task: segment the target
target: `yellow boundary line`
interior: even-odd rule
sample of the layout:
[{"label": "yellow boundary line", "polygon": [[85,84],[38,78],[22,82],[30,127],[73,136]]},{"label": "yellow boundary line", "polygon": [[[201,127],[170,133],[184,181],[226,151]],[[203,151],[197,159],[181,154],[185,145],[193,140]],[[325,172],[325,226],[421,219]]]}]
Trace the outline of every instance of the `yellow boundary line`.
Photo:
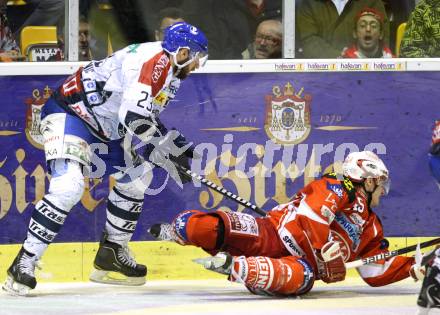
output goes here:
[{"label": "yellow boundary line", "polygon": [[[199,248],[191,246],[181,246],[170,242],[148,241],[142,242],[131,242],[130,247],[136,257],[136,261],[146,264],[148,268],[148,274],[147,278],[151,280],[181,280],[222,279],[226,277],[205,270],[199,265],[192,262],[192,259],[209,255]],[[49,248],[42,260],[43,268],[41,271],[37,271],[37,278],[39,282],[66,282],[87,281],[93,265],[93,261],[98,247],[98,243],[54,243]],[[16,244],[12,245],[0,245],[0,281],[2,281],[6,275],[6,270],[12,262],[21,245]],[[399,238],[387,238],[390,242],[390,250],[401,248],[417,243],[418,239],[421,242],[431,239],[433,237],[421,237]],[[356,270],[350,270],[347,276],[357,276]]]}]

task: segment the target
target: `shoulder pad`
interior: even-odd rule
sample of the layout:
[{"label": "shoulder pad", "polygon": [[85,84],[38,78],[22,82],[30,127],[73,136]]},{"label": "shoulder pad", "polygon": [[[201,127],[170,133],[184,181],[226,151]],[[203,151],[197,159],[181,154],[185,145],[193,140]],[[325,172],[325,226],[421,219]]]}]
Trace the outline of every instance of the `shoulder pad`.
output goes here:
[{"label": "shoulder pad", "polygon": [[336,173],[327,173],[329,174],[324,174],[322,177],[326,178],[330,178],[339,180],[341,182],[342,186],[347,193],[349,200],[350,203],[354,201],[355,199],[355,195],[356,193],[355,188],[352,182],[348,177],[345,176],[344,175],[342,181],[340,178]]},{"label": "shoulder pad", "polygon": [[142,66],[140,74],[138,81],[151,87],[151,92],[153,97],[157,95],[164,85],[170,68],[170,61],[168,57],[164,52],[158,53],[152,58],[144,63]]}]

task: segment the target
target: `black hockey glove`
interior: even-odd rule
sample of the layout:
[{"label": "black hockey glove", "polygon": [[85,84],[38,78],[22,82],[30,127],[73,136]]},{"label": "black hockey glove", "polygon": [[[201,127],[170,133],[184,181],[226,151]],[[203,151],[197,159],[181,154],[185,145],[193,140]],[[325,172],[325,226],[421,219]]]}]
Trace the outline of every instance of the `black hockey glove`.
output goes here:
[{"label": "black hockey glove", "polygon": [[[178,131],[174,128],[171,130],[178,132],[178,136],[174,140],[175,145],[180,148],[186,147],[187,149],[181,154],[177,156],[171,155],[169,157],[172,162],[178,165],[182,166],[186,169],[190,169],[190,159],[198,158],[195,152],[195,146],[187,141],[184,135]],[[179,175],[182,183],[192,182],[192,177],[185,173],[178,168]]]},{"label": "black hockey glove", "polygon": [[430,149],[430,153],[431,155],[440,156],[440,142],[433,144]]},{"label": "black hockey glove", "polygon": [[[190,176],[180,170],[175,164],[180,165],[187,169],[190,169],[190,159],[195,157],[194,151],[195,147],[191,144],[187,142],[186,138],[176,130],[173,129],[164,133],[158,132],[151,138],[149,142],[142,145],[137,144],[138,149],[135,151],[141,156],[155,165],[165,169],[176,182],[186,183],[192,180]],[[162,125],[159,131],[164,131],[167,129]]]}]

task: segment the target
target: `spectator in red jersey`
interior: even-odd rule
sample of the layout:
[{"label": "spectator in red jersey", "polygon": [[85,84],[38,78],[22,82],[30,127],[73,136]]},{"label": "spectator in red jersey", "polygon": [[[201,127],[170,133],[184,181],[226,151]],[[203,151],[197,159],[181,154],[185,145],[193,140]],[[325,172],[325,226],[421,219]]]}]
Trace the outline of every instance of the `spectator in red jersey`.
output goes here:
[{"label": "spectator in red jersey", "polygon": [[356,42],[350,47],[344,48],[342,52],[342,58],[392,58],[394,57],[389,47],[384,43],[384,17],[381,12],[373,8],[365,8],[358,13],[355,19],[355,24],[353,32],[353,36]]},{"label": "spectator in red jersey", "polygon": [[[386,17],[385,10],[382,0],[302,0],[299,3],[296,13],[296,36],[298,40],[297,47],[303,58],[336,58],[341,56],[341,52],[344,47],[348,47],[353,41],[353,23],[358,13],[366,7],[373,8],[381,12]],[[384,24],[384,40],[388,45],[389,39],[389,19],[385,17]]]}]

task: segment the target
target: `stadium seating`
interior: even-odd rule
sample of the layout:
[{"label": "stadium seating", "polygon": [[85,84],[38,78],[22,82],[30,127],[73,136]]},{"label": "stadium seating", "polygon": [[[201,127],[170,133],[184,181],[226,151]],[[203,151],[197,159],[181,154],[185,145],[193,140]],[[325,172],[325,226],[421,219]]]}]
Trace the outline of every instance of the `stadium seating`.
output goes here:
[{"label": "stadium seating", "polygon": [[25,5],[27,4],[26,1],[22,0],[9,0],[8,2],[7,0],[7,5],[10,6],[21,5]]},{"label": "stadium seating", "polygon": [[400,45],[405,31],[406,25],[406,23],[401,23],[403,24],[400,24],[397,30],[396,35],[395,53],[395,56],[398,57],[399,57],[400,51]]},{"label": "stadium seating", "polygon": [[55,26],[27,26],[22,29],[20,37],[20,48],[22,53],[26,58],[27,61],[47,61],[50,57],[55,55],[59,50],[57,39],[57,34]]}]

